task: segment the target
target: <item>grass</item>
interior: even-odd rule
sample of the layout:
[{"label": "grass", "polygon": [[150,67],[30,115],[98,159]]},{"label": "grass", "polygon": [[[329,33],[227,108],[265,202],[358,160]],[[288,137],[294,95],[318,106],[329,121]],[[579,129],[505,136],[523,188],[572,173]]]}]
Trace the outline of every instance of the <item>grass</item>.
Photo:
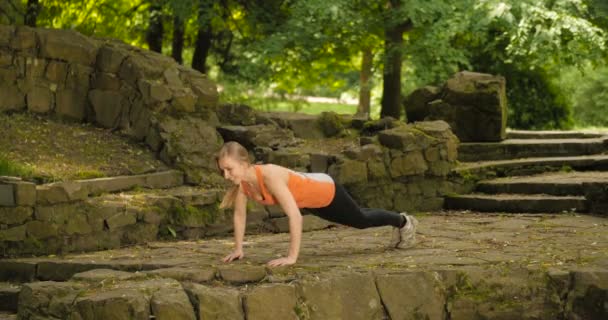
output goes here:
[{"label": "grass", "polygon": [[0,175],[7,175],[18,176],[30,181],[41,183],[66,180],[86,179],[124,175],[138,174],[157,171],[166,169],[166,167],[147,146],[132,141],[109,130],[95,127],[91,125],[69,122],[62,122],[26,113],[15,113],[13,114],[0,114],[0,129],[3,133],[0,137]]},{"label": "grass", "polygon": [[291,100],[275,98],[266,98],[262,99],[257,99],[245,102],[247,104],[258,110],[268,112],[296,112],[315,115],[328,111],[332,111],[341,114],[353,114],[357,111],[357,106],[353,105],[337,103],[308,102],[303,100]]}]

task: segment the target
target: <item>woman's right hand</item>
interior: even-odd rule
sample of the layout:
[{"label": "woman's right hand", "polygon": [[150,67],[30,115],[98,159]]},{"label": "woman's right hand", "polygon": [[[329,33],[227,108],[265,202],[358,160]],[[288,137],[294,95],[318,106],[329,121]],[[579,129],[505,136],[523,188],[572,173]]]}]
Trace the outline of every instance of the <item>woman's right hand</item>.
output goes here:
[{"label": "woman's right hand", "polygon": [[235,260],[242,259],[244,256],[244,254],[242,250],[235,250],[222,259],[222,261],[226,263],[231,262]]}]

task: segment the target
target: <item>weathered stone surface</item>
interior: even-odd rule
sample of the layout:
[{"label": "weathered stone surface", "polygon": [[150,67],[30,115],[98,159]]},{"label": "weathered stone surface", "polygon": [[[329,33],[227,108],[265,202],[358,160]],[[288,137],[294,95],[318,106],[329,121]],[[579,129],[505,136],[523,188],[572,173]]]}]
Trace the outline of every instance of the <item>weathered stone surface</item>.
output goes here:
[{"label": "weathered stone surface", "polygon": [[115,290],[91,294],[90,296],[78,297],[74,303],[74,313],[78,314],[77,316],[73,314],[72,317],[83,320],[112,319],[121,319],[148,320],[150,317],[150,308],[146,297],[141,293],[135,290],[125,289],[117,289]]},{"label": "weathered stone surface", "polygon": [[121,114],[123,98],[120,93],[116,91],[98,90],[96,89],[89,92],[88,98],[95,112],[95,118],[97,123],[107,128],[113,128],[117,126],[120,114]]},{"label": "weathered stone surface", "polygon": [[172,96],[171,105],[175,111],[182,112],[195,112],[195,107],[197,96],[188,88],[175,88],[171,91],[173,92]]},{"label": "weathered stone surface", "polygon": [[256,124],[256,113],[254,109],[247,105],[241,104],[223,104],[218,107],[217,113],[219,120],[223,123],[240,126],[251,126]]},{"label": "weathered stone surface", "polygon": [[33,281],[35,277],[36,271],[36,263],[6,260],[0,260],[0,281],[5,281],[28,282]]},{"label": "weathered stone surface", "polygon": [[428,120],[444,120],[449,123],[452,129],[461,141],[500,141],[506,139],[506,123],[507,119],[505,81],[504,77],[464,71],[457,73],[447,81],[441,94],[441,100],[435,100],[427,104],[428,115],[424,118]]},{"label": "weathered stone surface", "polygon": [[318,118],[317,121],[325,137],[333,137],[338,135],[344,130],[344,126],[340,117],[337,113],[333,112],[322,112]]},{"label": "weathered stone surface", "polygon": [[12,183],[14,188],[15,194],[15,201],[18,206],[33,206],[36,201],[36,185],[33,183],[20,181]]},{"label": "weathered stone surface", "polygon": [[67,181],[61,182],[37,186],[36,189],[37,203],[42,205],[55,204],[64,202],[68,202],[87,199],[88,194],[88,190],[80,183],[73,181]]},{"label": "weathered stone surface", "polygon": [[233,283],[238,284],[253,282],[258,282],[262,280],[266,275],[266,269],[262,266],[236,265],[226,265],[218,267],[219,275],[223,280]]},{"label": "weathered stone surface", "polygon": [[74,299],[86,288],[80,284],[68,282],[59,282],[45,281],[24,284],[22,288],[19,297],[19,302],[18,313],[20,318],[25,319],[66,319],[71,312]]},{"label": "weathered stone surface", "polygon": [[336,181],[342,184],[353,184],[358,183],[367,182],[368,175],[367,171],[367,167],[365,163],[360,161],[346,159],[330,166],[328,170],[329,175],[333,177]]},{"label": "weathered stone surface", "polygon": [[211,281],[216,278],[215,277],[216,270],[213,268],[196,268],[176,267],[171,268],[166,268],[158,269],[145,272],[148,274],[157,275],[161,277],[174,279],[181,282],[188,282],[203,283]]},{"label": "weathered stone surface", "polygon": [[34,208],[21,206],[19,207],[0,207],[0,224],[14,225],[15,224],[21,224],[23,223],[32,217],[33,209]]},{"label": "weathered stone surface", "polygon": [[252,126],[222,126],[217,128],[218,131],[222,136],[225,141],[237,141],[248,149],[252,149],[256,147],[268,147],[275,148],[288,146],[294,144],[296,140],[292,131],[272,125],[254,125]]},{"label": "weathered stone surface", "polygon": [[152,313],[155,319],[164,320],[162,319],[171,320],[195,320],[196,318],[192,304],[191,304],[187,295],[181,288],[173,288],[156,291],[152,296],[150,302]]},{"label": "weathered stone surface", "polygon": [[11,228],[0,230],[0,241],[9,241],[16,242],[25,240],[26,234],[26,228],[23,224],[22,226],[18,226]]},{"label": "weathered stone surface", "polygon": [[78,63],[83,65],[90,66],[94,64],[98,46],[97,42],[74,31],[70,30],[52,29],[54,30],[37,29],[40,39],[41,46],[40,51],[41,56],[47,58],[72,62],[73,63]]},{"label": "weathered stone surface", "polygon": [[9,43],[15,32],[15,26],[7,25],[1,25],[0,28],[0,42],[1,46],[7,46]]},{"label": "weathered stone surface", "polygon": [[14,186],[11,184],[0,184],[0,207],[3,206],[12,207],[16,205],[15,197],[14,193]]},{"label": "weathered stone surface", "polygon": [[145,186],[151,188],[168,188],[178,186],[183,184],[184,180],[183,173],[177,170],[169,170],[169,171],[154,173],[145,175]]},{"label": "weathered stone surface", "polygon": [[422,174],[428,170],[428,165],[423,156],[421,151],[412,151],[396,157],[391,160],[390,169],[390,173],[392,177],[398,177],[412,175],[418,175]]},{"label": "weathered stone surface", "polygon": [[26,101],[25,94],[21,93],[17,87],[12,85],[0,84],[0,111],[7,111],[24,109],[26,106]]},{"label": "weathered stone surface", "polygon": [[240,295],[238,291],[234,289],[223,288],[219,287],[210,287],[198,284],[187,283],[183,286],[195,307],[195,309],[200,319],[244,319]]},{"label": "weathered stone surface", "polygon": [[323,173],[327,173],[328,167],[332,158],[333,157],[328,154],[322,153],[312,153],[309,155],[310,159],[310,168],[311,172]]},{"label": "weathered stone surface", "polygon": [[445,319],[445,310],[446,298],[440,287],[440,281],[438,273],[426,272],[418,272],[414,273],[387,275],[378,275],[376,281],[379,293],[383,303],[391,319],[418,319],[441,320]]},{"label": "weathered stone surface", "polygon": [[79,234],[88,234],[92,232],[92,227],[88,223],[86,215],[80,213],[76,213],[70,217],[70,218],[67,222],[65,229],[66,234],[70,235]]},{"label": "weathered stone surface", "polygon": [[247,319],[252,320],[295,319],[299,319],[295,312],[297,305],[296,291],[294,286],[285,284],[275,284],[271,285],[262,285],[256,287],[244,296],[244,306]]},{"label": "weathered stone surface", "polygon": [[0,310],[4,311],[17,312],[18,302],[18,298],[21,288],[20,286],[12,284],[4,283],[0,283]]},{"label": "weathered stone surface", "polygon": [[59,86],[63,86],[65,82],[68,71],[68,65],[67,63],[51,60],[53,61],[49,61],[45,71],[45,78],[53,82]]},{"label": "weathered stone surface", "polygon": [[39,240],[57,236],[59,233],[59,229],[58,225],[51,223],[47,223],[40,221],[31,221],[26,224],[26,231],[28,236]]},{"label": "weathered stone surface", "polygon": [[305,301],[305,307],[309,314],[311,319],[383,319],[383,307],[374,282],[373,276],[368,274],[350,274],[352,275],[336,276],[328,278],[314,281],[310,280],[304,280],[298,283],[300,295]]},{"label": "weathered stone surface", "polygon": [[74,274],[70,280],[88,282],[94,284],[106,281],[120,281],[141,279],[147,276],[143,273],[135,273],[116,270],[110,269],[94,269]]},{"label": "weathered stone surface", "polygon": [[47,87],[36,85],[27,93],[27,102],[28,110],[35,113],[47,113],[51,111],[54,104],[52,91]]},{"label": "weathered stone surface", "polygon": [[107,225],[110,230],[112,230],[125,226],[135,224],[137,216],[134,212],[130,212],[126,211],[128,212],[124,212],[117,214],[116,214],[110,217],[105,220]]},{"label": "weathered stone surface", "polygon": [[68,119],[80,121],[84,119],[86,114],[87,100],[87,91],[83,88],[79,88],[77,89],[66,89],[58,90],[55,97],[55,112],[59,115]]},{"label": "weathered stone surface", "polygon": [[10,47],[18,51],[24,51],[24,53],[32,54],[36,52],[34,50],[37,44],[36,33],[36,29],[24,26],[20,26],[16,28],[15,33],[11,39],[10,43]]},{"label": "weathered stone surface", "polygon": [[573,286],[572,290],[568,295],[568,299],[566,309],[568,319],[582,320],[585,319],[605,319],[608,315],[608,271],[604,270],[582,270],[573,272]]},{"label": "weathered stone surface", "polygon": [[404,99],[404,104],[408,122],[424,121],[428,113],[427,104],[434,100],[438,99],[441,92],[440,88],[432,86],[424,86],[424,87],[414,90],[409,96]]},{"label": "weathered stone surface", "polygon": [[[210,107],[212,109],[216,107],[219,99],[219,94],[216,86],[212,81],[208,79],[203,75],[194,70],[190,69],[186,69],[186,73],[188,73],[188,81],[191,85],[190,87],[191,89],[197,97],[196,104],[197,110],[205,109]],[[180,71],[184,72],[184,69],[180,69]]]},{"label": "weathered stone surface", "polygon": [[169,101],[172,97],[172,93],[170,89],[166,85],[160,81],[142,80],[139,80],[138,85],[139,90],[145,103],[155,103]]},{"label": "weathered stone surface", "polygon": [[309,166],[310,162],[310,155],[303,153],[295,148],[286,148],[279,150],[273,151],[268,154],[268,162],[279,165],[298,170],[304,171],[304,169]]},{"label": "weathered stone surface", "polygon": [[106,44],[100,47],[96,60],[96,68],[102,72],[111,73],[117,73],[123,60],[127,57],[128,53],[126,49],[119,46],[108,44]]},{"label": "weathered stone surface", "polygon": [[285,112],[264,113],[264,115],[268,117],[287,128],[291,129],[296,137],[306,139],[319,139],[325,137],[316,116],[310,115]]}]

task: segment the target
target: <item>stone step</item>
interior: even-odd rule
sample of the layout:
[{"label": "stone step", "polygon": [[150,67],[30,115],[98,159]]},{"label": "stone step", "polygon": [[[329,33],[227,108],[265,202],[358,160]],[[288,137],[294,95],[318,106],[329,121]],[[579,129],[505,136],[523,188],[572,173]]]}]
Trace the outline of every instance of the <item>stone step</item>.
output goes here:
[{"label": "stone step", "polygon": [[[12,283],[0,282],[0,312],[17,312],[18,302],[18,297],[21,290],[21,286]],[[4,319],[0,315],[0,319]]]},{"label": "stone step", "polygon": [[466,195],[447,196],[445,199],[445,209],[469,210],[487,212],[531,213],[551,213],[574,212],[582,212],[586,211],[586,201],[585,197],[579,196],[556,196],[541,194],[528,195],[510,194],[497,194],[493,195],[479,194],[470,194]]},{"label": "stone step", "polygon": [[599,138],[604,136],[608,136],[608,132],[597,132],[575,131],[540,131],[518,130],[507,130],[507,139],[569,139],[592,138]]},{"label": "stone step", "polygon": [[601,171],[608,170],[608,155],[586,155],[584,156],[562,157],[542,157],[491,161],[463,162],[452,171],[458,174],[470,173],[474,174],[486,171],[502,171],[503,175],[510,176],[509,172],[514,172],[520,169],[531,169],[538,168],[543,172],[550,168],[558,168],[568,167],[575,170],[582,171],[596,170]]},{"label": "stone step", "polygon": [[585,195],[587,183],[608,183],[608,172],[587,171],[589,172],[566,172],[546,173],[537,175],[529,176],[511,177],[488,180],[479,182],[476,187],[476,191],[481,193],[492,194],[506,193],[513,194],[546,194],[559,196],[566,195]]},{"label": "stone step", "polygon": [[458,150],[458,157],[460,161],[468,162],[475,161],[502,160],[533,157],[557,157],[574,156],[598,154],[607,150],[608,138],[603,138],[580,139],[508,139],[501,142],[489,143],[479,143],[477,142],[461,143]]},{"label": "stone step", "polygon": [[18,318],[17,314],[15,313],[8,312],[4,312],[0,311],[0,320],[17,320]]}]

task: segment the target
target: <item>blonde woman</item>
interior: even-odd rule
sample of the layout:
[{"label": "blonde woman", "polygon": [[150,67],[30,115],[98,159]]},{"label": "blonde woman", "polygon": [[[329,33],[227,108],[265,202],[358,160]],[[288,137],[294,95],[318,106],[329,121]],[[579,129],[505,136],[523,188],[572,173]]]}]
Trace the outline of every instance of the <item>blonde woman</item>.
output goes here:
[{"label": "blonde woman", "polygon": [[301,173],[273,164],[255,165],[251,164],[247,150],[237,142],[226,142],[219,151],[216,159],[218,167],[225,178],[235,184],[225,195],[221,204],[222,208],[234,207],[234,232],[235,250],[223,258],[224,263],[244,258],[243,243],[246,221],[246,210],[247,198],[264,205],[280,205],[289,220],[290,244],[287,256],[267,262],[271,267],[295,264],[298,258],[301,243],[302,223],[301,208],[306,208],[314,214],[326,220],[361,229],[389,225],[394,227],[390,244],[393,248],[407,248],[415,245],[415,232],[418,222],[413,216],[380,209],[360,208],[341,185],[334,182],[330,176],[322,173]]}]

